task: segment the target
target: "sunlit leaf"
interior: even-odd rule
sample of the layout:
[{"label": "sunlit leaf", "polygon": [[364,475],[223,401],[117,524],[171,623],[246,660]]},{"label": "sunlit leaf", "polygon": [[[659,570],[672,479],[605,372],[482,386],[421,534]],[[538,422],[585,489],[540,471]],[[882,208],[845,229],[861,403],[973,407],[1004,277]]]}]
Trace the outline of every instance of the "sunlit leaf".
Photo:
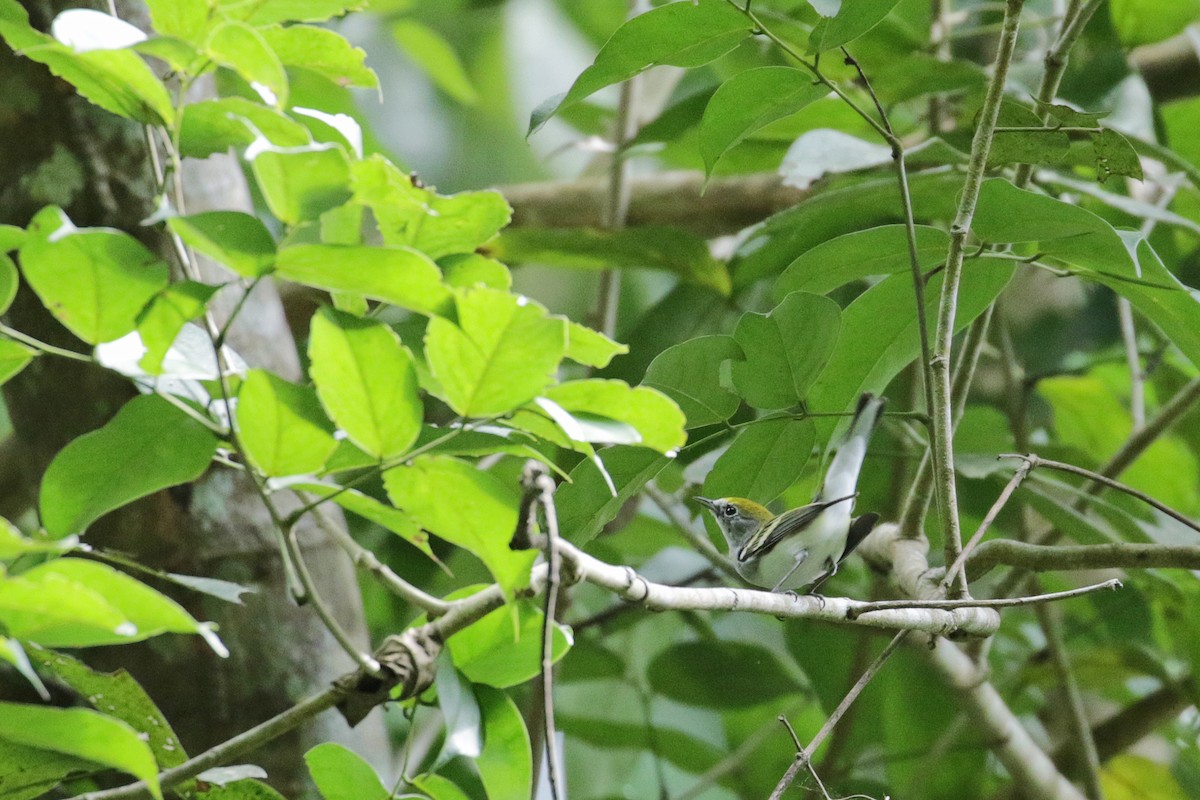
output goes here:
[{"label": "sunlit leaf", "polygon": [[409,465],[391,469],[384,473],[384,480],[389,496],[395,505],[413,515],[423,527],[439,537],[471,552],[482,560],[508,595],[526,581],[536,553],[511,550],[508,545],[516,526],[518,499],[516,487],[463,461],[444,456],[420,456]]},{"label": "sunlit leaf", "polygon": [[123,722],[88,709],[65,709],[0,702],[0,737],[12,743],[44,749],[95,762],[124,772],[146,782],[148,790],[158,800],[163,800],[158,780],[158,767],[148,744],[141,739],[136,731]]},{"label": "sunlit leaf", "polygon": [[430,321],[425,340],[425,356],[450,406],[463,416],[485,416],[507,412],[531,400],[550,384],[555,370],[566,351],[566,321],[548,315],[544,308],[523,298],[494,289],[460,290],[457,296],[458,324],[439,317]]},{"label": "sunlit leaf", "polygon": [[336,447],[332,426],[322,411],[315,392],[310,388],[293,384],[267,371],[253,369],[240,386],[236,414],[238,436],[251,462],[267,476],[281,476],[314,473],[322,467]]},{"label": "sunlit leaf", "polygon": [[168,282],[167,264],[126,233],[108,228],[76,228],[60,209],[49,207],[38,213],[30,227],[34,233],[20,249],[20,263],[26,279],[50,312],[78,337],[91,344],[114,340],[134,329],[139,312]]},{"label": "sunlit leaf", "polygon": [[420,430],[423,413],[412,356],[392,330],[384,324],[326,308],[313,318],[309,344],[310,370],[322,403],[332,418],[361,449],[381,459],[391,458],[405,452],[415,440]]}]

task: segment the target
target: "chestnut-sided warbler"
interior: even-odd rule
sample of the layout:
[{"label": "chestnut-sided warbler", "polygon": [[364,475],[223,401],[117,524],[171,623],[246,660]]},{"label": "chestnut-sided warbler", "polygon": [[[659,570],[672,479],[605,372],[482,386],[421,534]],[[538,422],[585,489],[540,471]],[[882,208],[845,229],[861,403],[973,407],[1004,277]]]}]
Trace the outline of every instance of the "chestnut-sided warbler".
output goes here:
[{"label": "chestnut-sided warbler", "polygon": [[871,532],[879,516],[871,513],[852,519],[857,482],[871,435],[886,401],[864,392],[860,399],[846,436],[831,461],[822,486],[811,504],[788,510],[776,516],[763,506],[745,498],[729,497],[714,500],[701,497],[695,499],[711,511],[727,543],[737,572],[751,584],[777,591],[793,591],[820,582],[835,573],[840,562]]}]

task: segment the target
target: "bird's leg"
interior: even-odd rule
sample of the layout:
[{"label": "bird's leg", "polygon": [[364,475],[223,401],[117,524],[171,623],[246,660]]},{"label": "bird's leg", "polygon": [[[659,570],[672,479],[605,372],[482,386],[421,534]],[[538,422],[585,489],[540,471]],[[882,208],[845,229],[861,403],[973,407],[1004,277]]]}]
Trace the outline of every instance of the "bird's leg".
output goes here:
[{"label": "bird's leg", "polygon": [[772,589],[772,592],[778,592],[780,589],[796,571],[807,559],[808,551],[804,549],[798,556],[794,564],[775,585]]}]

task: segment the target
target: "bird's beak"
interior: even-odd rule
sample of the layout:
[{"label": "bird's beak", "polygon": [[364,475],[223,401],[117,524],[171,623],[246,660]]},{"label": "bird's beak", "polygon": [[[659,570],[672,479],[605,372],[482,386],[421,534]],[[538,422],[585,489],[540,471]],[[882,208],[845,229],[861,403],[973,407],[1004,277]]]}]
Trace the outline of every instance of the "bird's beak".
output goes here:
[{"label": "bird's beak", "polygon": [[693,499],[697,502],[709,510],[715,512],[716,508],[716,501],[698,496]]}]

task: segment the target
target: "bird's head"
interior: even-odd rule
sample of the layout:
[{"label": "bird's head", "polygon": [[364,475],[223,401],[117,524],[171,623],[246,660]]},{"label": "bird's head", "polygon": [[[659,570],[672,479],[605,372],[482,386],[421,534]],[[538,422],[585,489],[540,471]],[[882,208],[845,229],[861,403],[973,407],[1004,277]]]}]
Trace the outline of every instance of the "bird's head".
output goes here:
[{"label": "bird's head", "polygon": [[767,508],[753,501],[744,498],[730,497],[715,499],[696,497],[696,501],[709,510],[713,515],[731,550],[736,552],[761,527],[775,517]]}]

